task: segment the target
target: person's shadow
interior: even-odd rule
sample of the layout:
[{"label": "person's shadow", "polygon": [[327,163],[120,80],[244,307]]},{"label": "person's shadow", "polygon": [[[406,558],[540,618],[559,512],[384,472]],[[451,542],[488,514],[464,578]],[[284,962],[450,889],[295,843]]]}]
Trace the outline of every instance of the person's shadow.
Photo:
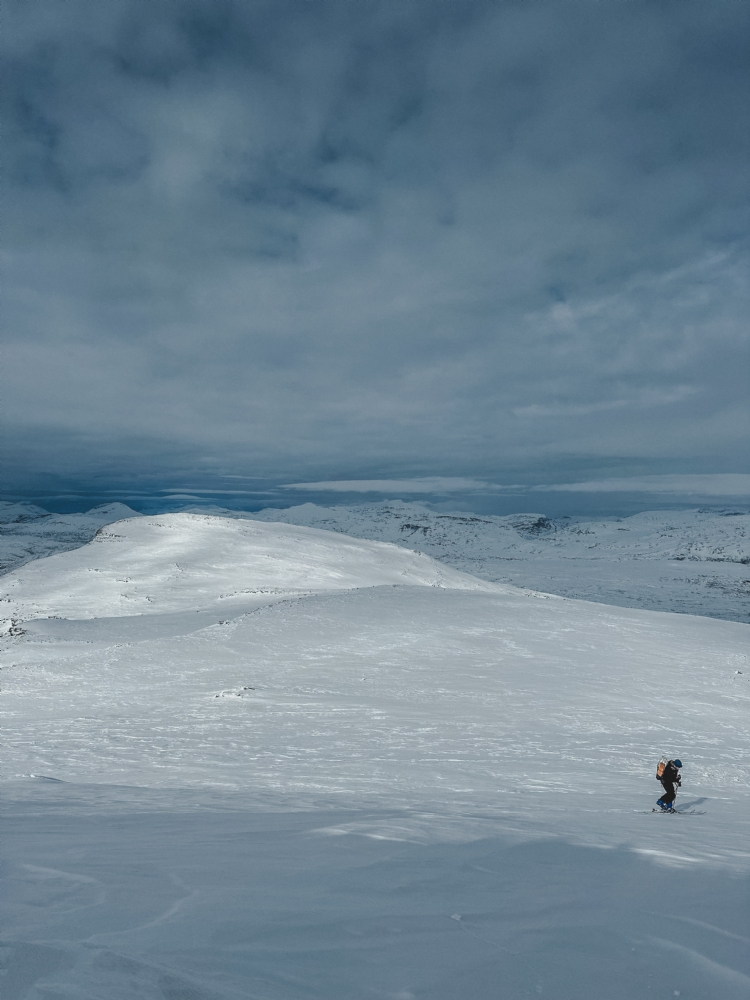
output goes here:
[{"label": "person's shadow", "polygon": [[686,811],[702,804],[709,800],[707,797],[697,798],[697,799],[685,802],[681,802],[679,807],[674,811],[681,812]]}]

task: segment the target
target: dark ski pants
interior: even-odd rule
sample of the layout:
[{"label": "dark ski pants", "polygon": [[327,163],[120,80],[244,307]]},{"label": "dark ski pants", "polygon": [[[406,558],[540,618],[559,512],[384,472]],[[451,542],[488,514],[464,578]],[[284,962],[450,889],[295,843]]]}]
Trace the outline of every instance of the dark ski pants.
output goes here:
[{"label": "dark ski pants", "polygon": [[674,783],[666,781],[662,781],[662,785],[665,791],[662,797],[662,801],[667,805],[671,805],[675,801],[676,795]]}]

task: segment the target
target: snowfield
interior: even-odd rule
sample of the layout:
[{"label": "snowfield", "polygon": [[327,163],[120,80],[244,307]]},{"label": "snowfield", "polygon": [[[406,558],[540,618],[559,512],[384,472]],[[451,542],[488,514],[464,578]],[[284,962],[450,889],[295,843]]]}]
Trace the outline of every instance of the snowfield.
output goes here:
[{"label": "snowfield", "polygon": [[490,585],[442,565],[425,556],[378,542],[357,541],[329,532],[283,524],[268,525],[249,521],[238,522],[214,516],[185,513],[127,519],[99,529],[91,543],[41,562],[33,562],[4,579],[3,604],[13,617],[74,617],[87,618],[178,611],[211,605],[231,607],[232,603],[270,593],[296,594],[390,584],[407,584],[458,589],[493,589]]},{"label": "snowfield", "polygon": [[[444,564],[489,582],[505,583],[559,595],[619,606],[702,615],[740,622],[750,622],[750,511],[735,509],[665,510],[600,521],[570,518],[550,519],[541,514],[521,514],[501,517],[459,513],[439,513],[419,503],[394,502],[325,508],[309,503],[286,509],[268,509],[257,513],[237,512],[212,507],[187,508],[196,514],[288,524],[334,531],[358,538],[389,542],[427,554]],[[0,504],[0,574],[33,560],[83,545],[105,524],[138,515],[122,504],[108,504],[83,514],[57,515],[28,504]]]},{"label": "snowfield", "polygon": [[396,501],[384,504],[326,508],[309,503],[283,510],[268,509],[252,515],[221,512],[224,516],[237,516],[311,526],[408,546],[483,579],[619,606],[695,614],[745,622],[750,621],[750,512],[746,510],[704,510],[652,511],[601,521],[567,518],[550,519],[540,514],[523,514],[500,517],[457,513],[438,513],[420,504]]},{"label": "snowfield", "polygon": [[[4,577],[3,720],[4,1000],[287,998],[426,1000],[486,1000],[536,996],[568,998],[745,998],[750,987],[750,733],[750,652],[747,624],[594,604],[481,581],[405,548],[303,526],[192,513],[120,521],[80,548],[29,563]],[[656,761],[663,752],[682,757],[684,783],[677,816],[654,815]]]}]

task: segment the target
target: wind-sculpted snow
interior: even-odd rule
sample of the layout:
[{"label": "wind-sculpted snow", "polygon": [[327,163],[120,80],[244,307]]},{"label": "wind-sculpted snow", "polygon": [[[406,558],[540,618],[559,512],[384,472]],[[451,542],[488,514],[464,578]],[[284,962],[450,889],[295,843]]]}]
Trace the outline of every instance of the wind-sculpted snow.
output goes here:
[{"label": "wind-sculpted snow", "polygon": [[310,528],[182,513],[127,519],[99,530],[95,538],[83,547],[29,564],[3,578],[2,598],[6,621],[40,617],[91,618],[181,611],[219,605],[230,609],[235,602],[259,597],[398,584],[480,590],[493,586],[439,563],[426,556],[385,543],[359,540]]},{"label": "wind-sculpted snow", "polygon": [[[514,1000],[537,995],[576,1000],[671,998],[745,1000],[750,984],[747,898],[750,867],[750,646],[746,624],[588,604],[479,582],[405,549],[290,525],[186,515],[120,521],[83,548],[32,563],[6,577],[21,617],[0,642],[2,657],[4,932],[3,1000],[79,997],[154,1000]],[[684,781],[675,817],[654,814],[656,762],[663,753],[682,757]]]}]

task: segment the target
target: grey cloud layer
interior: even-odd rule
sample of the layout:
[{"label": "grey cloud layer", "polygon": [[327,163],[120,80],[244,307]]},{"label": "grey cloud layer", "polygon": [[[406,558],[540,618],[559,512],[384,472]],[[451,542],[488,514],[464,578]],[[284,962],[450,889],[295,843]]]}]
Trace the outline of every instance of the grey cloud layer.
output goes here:
[{"label": "grey cloud layer", "polygon": [[62,476],[115,476],[140,471],[326,478],[367,478],[373,475],[503,475],[504,470],[569,464],[572,479],[629,460],[635,471],[741,472],[747,431],[747,65],[748,6],[740,3],[351,3],[31,0],[6,4],[7,126],[6,245],[9,249],[5,402],[9,470],[20,481],[41,465]]}]

